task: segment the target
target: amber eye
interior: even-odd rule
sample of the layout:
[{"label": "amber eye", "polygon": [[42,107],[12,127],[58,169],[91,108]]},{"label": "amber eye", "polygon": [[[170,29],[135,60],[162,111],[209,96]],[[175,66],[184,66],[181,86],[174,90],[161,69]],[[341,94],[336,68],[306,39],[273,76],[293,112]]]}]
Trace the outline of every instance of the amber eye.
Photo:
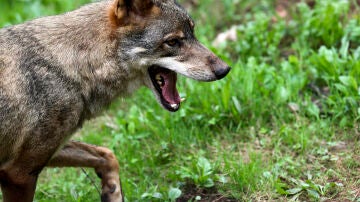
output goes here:
[{"label": "amber eye", "polygon": [[166,41],[165,44],[171,47],[179,46],[180,44],[180,40],[176,39],[173,39]]}]

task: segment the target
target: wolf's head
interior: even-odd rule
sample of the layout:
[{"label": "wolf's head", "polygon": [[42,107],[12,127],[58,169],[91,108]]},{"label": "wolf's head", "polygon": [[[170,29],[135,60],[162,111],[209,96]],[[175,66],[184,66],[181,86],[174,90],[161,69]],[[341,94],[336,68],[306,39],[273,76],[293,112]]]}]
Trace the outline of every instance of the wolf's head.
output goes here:
[{"label": "wolf's head", "polygon": [[181,99],[176,88],[177,73],[196,80],[205,81],[212,81],[221,79],[227,75],[231,68],[221,60],[199,42],[194,35],[194,29],[195,23],[184,9],[173,0],[115,0],[113,6],[110,11],[110,16],[112,24],[116,29],[116,34],[122,36],[119,42],[119,55],[127,64],[131,64],[131,68],[135,68],[143,73],[143,81],[145,85],[152,89],[162,106],[169,111],[176,111],[180,108]]}]

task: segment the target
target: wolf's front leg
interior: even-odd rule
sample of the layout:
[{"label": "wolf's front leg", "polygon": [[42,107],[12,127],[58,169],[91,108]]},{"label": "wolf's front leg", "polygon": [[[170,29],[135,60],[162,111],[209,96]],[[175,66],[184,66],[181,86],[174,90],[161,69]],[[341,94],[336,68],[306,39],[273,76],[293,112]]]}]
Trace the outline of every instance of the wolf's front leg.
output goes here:
[{"label": "wolf's front leg", "polygon": [[102,189],[101,202],[123,202],[123,196],[119,174],[119,165],[117,160],[115,156],[112,151],[106,148],[87,144],[79,142],[70,141],[56,154],[53,157],[50,161],[47,166],[52,167],[89,167],[94,168],[96,172],[102,181]]}]

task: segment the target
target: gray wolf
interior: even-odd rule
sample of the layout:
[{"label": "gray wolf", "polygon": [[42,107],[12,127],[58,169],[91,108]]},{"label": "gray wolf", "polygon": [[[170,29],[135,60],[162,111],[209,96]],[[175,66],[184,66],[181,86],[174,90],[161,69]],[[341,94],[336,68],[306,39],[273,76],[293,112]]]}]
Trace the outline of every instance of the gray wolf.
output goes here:
[{"label": "gray wolf", "polygon": [[181,99],[176,88],[177,73],[201,81],[213,81],[223,78],[230,71],[230,67],[197,41],[194,35],[194,22],[183,8],[173,0],[108,0],[85,5],[77,10],[60,15],[41,18],[0,30],[0,182],[4,202],[26,202],[33,200],[38,175],[44,167],[93,167],[103,183],[101,201],[123,201],[118,162],[112,151],[105,148],[69,140],[72,134],[82,126],[83,122],[96,116],[113,100],[119,96],[125,96],[132,93],[141,86],[146,86],[151,89],[162,107],[172,112],[178,111]]}]

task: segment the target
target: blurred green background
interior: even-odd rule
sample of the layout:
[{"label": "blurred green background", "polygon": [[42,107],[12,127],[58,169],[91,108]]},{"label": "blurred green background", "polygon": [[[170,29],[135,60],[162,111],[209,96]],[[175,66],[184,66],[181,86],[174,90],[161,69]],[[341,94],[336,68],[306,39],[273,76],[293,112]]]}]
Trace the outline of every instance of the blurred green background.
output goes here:
[{"label": "blurred green background", "polygon": [[[179,90],[187,100],[178,113],[166,113],[157,103],[148,89],[142,89],[129,98],[117,100],[101,117],[88,123],[74,138],[90,143],[106,146],[114,150],[120,162],[122,182],[127,201],[355,201],[360,202],[360,141],[360,25],[359,2],[355,0],[222,0],[181,0],[182,4],[190,11],[197,24],[196,33],[199,39],[233,67],[232,72],[224,80],[212,83],[200,83],[184,78],[179,79]],[[41,174],[36,195],[36,201],[99,201],[97,189],[90,179],[99,182],[92,170],[70,169],[47,169]],[[0,26],[8,26],[41,16],[60,13],[74,9],[89,1],[53,0],[6,1],[0,0]],[[220,33],[227,33],[224,41],[214,44]]]},{"label": "blurred green background", "polygon": [[0,0],[0,26],[4,26],[12,24],[17,24],[22,22],[26,20],[36,18],[41,16],[55,14],[71,10],[91,1],[87,0],[76,0],[72,1],[52,0]]}]

